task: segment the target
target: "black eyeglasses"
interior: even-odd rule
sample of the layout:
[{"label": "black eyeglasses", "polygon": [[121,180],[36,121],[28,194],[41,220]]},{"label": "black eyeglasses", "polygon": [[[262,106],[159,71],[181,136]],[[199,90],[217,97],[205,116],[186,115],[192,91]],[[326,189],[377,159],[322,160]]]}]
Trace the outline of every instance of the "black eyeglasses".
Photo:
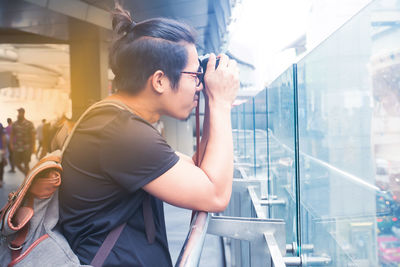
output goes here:
[{"label": "black eyeglasses", "polygon": [[197,86],[198,88],[203,81],[204,73],[202,72],[194,72],[182,71],[181,73],[185,74],[189,74],[195,77],[196,84],[196,88]]}]

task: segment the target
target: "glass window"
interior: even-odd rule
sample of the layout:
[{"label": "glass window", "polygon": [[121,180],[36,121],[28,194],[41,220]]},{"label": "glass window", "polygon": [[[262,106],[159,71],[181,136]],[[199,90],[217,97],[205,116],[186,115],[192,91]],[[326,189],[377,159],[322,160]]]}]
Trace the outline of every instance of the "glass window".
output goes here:
[{"label": "glass window", "polygon": [[333,266],[377,266],[381,264],[396,264],[400,262],[387,248],[399,248],[397,237],[400,231],[397,194],[400,183],[400,88],[400,28],[392,22],[389,15],[400,11],[400,1],[375,1],[352,19],[317,48],[298,63],[299,150],[301,193],[301,240],[303,245],[308,243],[314,245],[313,255],[329,255],[333,260]]},{"label": "glass window", "polygon": [[288,243],[297,242],[296,196],[295,179],[295,162],[294,113],[294,94],[293,69],[289,68],[276,80],[267,88],[268,110],[268,135],[269,157],[269,182],[268,193],[270,202],[275,203],[270,205],[269,213],[272,218],[284,219],[286,223],[286,238]]},{"label": "glass window", "polygon": [[267,130],[267,115],[266,90],[263,90],[254,97],[254,104],[255,140],[255,177],[267,180],[268,178],[268,172],[267,165],[268,161]]}]

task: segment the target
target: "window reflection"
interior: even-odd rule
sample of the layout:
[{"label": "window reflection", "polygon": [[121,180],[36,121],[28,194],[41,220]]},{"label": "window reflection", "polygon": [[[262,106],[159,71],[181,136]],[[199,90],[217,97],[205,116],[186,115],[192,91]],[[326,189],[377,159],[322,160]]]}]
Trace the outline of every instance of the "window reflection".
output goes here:
[{"label": "window reflection", "polygon": [[[327,255],[333,258],[332,266],[399,266],[400,262],[400,26],[400,1],[377,0],[362,11],[297,64],[298,111],[294,109],[294,95],[293,70],[289,68],[265,90],[247,103],[235,108],[232,114],[234,128],[235,152],[238,166],[244,167],[248,175],[260,178],[268,177],[268,197],[276,199],[284,199],[285,205],[268,205],[268,217],[285,219],[287,243],[297,242],[300,233],[302,244],[313,244],[313,252],[301,252],[309,257]],[[299,139],[295,140],[294,122],[296,113],[298,118]],[[296,178],[300,178],[300,188],[296,187]],[[298,191],[300,191],[300,203],[296,202]],[[297,159],[295,141],[299,147]],[[298,214],[302,225],[297,225]]]}]

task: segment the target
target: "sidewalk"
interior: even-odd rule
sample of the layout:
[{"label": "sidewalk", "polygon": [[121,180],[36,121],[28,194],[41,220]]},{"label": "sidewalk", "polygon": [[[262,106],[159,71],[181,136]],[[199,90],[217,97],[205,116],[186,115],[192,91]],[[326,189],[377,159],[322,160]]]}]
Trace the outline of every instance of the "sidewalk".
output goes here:
[{"label": "sidewalk", "polygon": [[[173,264],[175,264],[189,229],[189,223],[191,216],[191,211],[175,207],[165,203],[164,207],[166,226],[170,252]],[[222,266],[222,260],[221,245],[218,237],[207,234],[199,266],[209,266],[218,267]],[[8,198],[8,194],[12,191],[15,191],[22,182],[25,176],[18,170],[14,173],[8,173],[9,166],[5,166],[4,183],[2,188],[0,188],[0,208],[4,206]],[[35,161],[31,162],[32,167],[36,162],[36,158]]]},{"label": "sidewalk", "polygon": [[21,171],[16,170],[15,173],[10,173],[7,171],[11,168],[8,164],[5,168],[5,170],[3,180],[3,186],[0,190],[0,209],[3,207],[8,199],[8,195],[11,191],[15,191],[22,182],[24,178],[24,176]]}]

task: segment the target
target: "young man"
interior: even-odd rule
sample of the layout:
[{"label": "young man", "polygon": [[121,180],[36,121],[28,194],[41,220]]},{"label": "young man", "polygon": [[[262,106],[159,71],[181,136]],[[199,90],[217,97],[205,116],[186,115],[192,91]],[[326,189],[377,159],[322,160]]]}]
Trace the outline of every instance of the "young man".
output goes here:
[{"label": "young man", "polygon": [[[63,157],[63,182],[60,189],[60,226],[70,245],[83,264],[90,263],[105,238],[110,231],[123,223],[127,223],[103,266],[172,266],[166,236],[162,201],[183,208],[216,212],[224,210],[230,200],[233,171],[233,151],[230,110],[239,86],[236,62],[221,54],[219,64],[215,70],[216,56],[211,54],[204,77],[205,89],[202,84],[203,75],[200,68],[193,32],[188,26],[169,19],[154,19],[135,24],[128,13],[118,6],[113,18],[113,27],[117,37],[110,49],[110,64],[113,71],[118,92],[108,98],[125,103],[134,113],[113,107],[106,107],[91,111],[78,127]],[[199,149],[200,166],[196,166],[190,157],[175,152],[151,124],[157,122],[162,114],[180,119],[186,119],[198,101],[198,93],[203,89],[206,100],[206,108],[202,139]],[[146,222],[146,199],[150,199],[152,218],[149,223],[154,226],[155,235],[148,234],[149,221]]]}]

